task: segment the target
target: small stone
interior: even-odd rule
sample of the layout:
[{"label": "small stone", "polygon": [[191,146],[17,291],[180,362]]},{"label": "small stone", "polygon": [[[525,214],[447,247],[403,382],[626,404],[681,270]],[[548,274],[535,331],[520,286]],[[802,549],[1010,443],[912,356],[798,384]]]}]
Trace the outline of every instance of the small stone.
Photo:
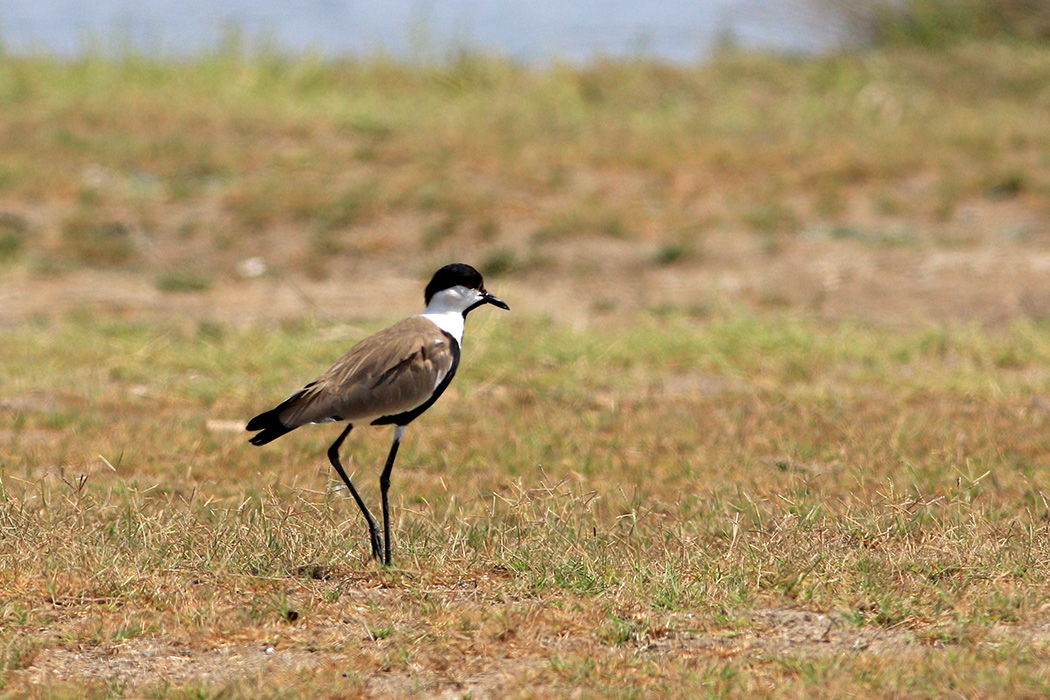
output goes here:
[{"label": "small stone", "polygon": [[237,271],[242,277],[249,278],[254,278],[259,277],[265,274],[267,270],[266,263],[262,257],[251,257],[240,262],[237,267]]}]

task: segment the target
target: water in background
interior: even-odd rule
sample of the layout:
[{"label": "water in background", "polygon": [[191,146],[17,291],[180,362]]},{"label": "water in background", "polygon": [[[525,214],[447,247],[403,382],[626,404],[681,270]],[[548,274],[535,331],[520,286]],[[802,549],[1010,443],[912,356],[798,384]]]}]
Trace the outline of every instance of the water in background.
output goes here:
[{"label": "water in background", "polygon": [[849,34],[842,21],[804,0],[581,0],[554,3],[543,0],[193,0],[0,0],[0,40],[7,52],[76,55],[89,51],[137,51],[159,55],[183,55],[216,48],[233,28],[241,34],[247,48],[268,47],[295,54],[308,52],[328,56],[366,56],[383,53],[413,60],[434,60],[464,48],[499,54],[530,64],[559,60],[579,62],[597,57],[645,56],[683,63],[704,57],[720,41],[805,53],[818,52],[847,43]]}]

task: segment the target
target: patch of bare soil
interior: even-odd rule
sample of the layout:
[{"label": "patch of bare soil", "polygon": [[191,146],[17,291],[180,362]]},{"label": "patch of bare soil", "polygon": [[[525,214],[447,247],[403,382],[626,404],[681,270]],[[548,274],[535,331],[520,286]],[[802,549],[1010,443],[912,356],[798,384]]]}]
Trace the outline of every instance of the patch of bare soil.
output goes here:
[{"label": "patch of bare soil", "polygon": [[376,673],[367,680],[364,690],[367,696],[386,698],[422,698],[428,700],[459,700],[464,697],[479,700],[496,700],[507,696],[511,691],[529,686],[529,679],[550,666],[549,661],[539,658],[508,658],[492,661],[485,669],[456,675],[456,679],[446,678],[442,679],[421,677],[412,673],[392,671]]},{"label": "patch of bare soil", "polygon": [[766,657],[832,655],[846,653],[860,653],[898,655],[905,653],[917,643],[908,630],[873,626],[858,627],[837,613],[824,613],[782,608],[753,609],[739,629],[705,633],[657,633],[638,640],[640,649],[648,652],[707,653],[725,657],[746,654],[759,654]]},{"label": "patch of bare soil", "polygon": [[[1050,319],[1050,251],[1043,242],[1050,231],[1035,231],[1025,236],[993,236],[1002,226],[988,227],[965,239],[948,243],[910,238],[879,238],[864,232],[815,233],[772,243],[749,235],[713,232],[705,237],[695,254],[669,264],[659,264],[656,244],[595,237],[545,243],[538,263],[488,282],[517,311],[548,315],[574,325],[631,312],[676,309],[699,313],[726,303],[756,310],[794,310],[824,320],[854,319],[881,324],[902,325],[935,322],[973,322],[995,326],[1021,318]],[[160,291],[153,272],[81,269],[47,276],[25,268],[9,268],[0,278],[0,325],[74,310],[123,316],[217,321],[244,324],[313,316],[335,320],[388,318],[418,311],[427,273],[417,260],[407,267],[403,252],[377,253],[353,266],[332,264],[332,275],[319,281],[294,273],[276,273],[281,261],[262,257],[244,261],[228,260],[229,274],[215,276],[209,289],[194,291]],[[268,272],[255,276],[238,273],[251,263]],[[484,250],[470,261],[484,268]]]},{"label": "patch of bare soil", "polygon": [[197,651],[160,639],[138,638],[111,645],[79,650],[56,648],[40,652],[33,663],[13,680],[12,687],[51,687],[61,684],[117,686],[129,690],[161,687],[176,688],[188,685],[216,688],[252,681],[284,686],[326,670],[371,697],[478,698],[498,698],[530,676],[536,668],[549,668],[549,662],[540,658],[488,659],[480,669],[448,669],[442,673],[412,669],[373,668],[350,655],[300,649],[283,649],[254,645],[235,645],[202,651]]},{"label": "patch of bare soil", "polygon": [[74,682],[86,684],[103,683],[131,687],[166,685],[176,687],[191,682],[221,686],[242,678],[294,673],[319,668],[325,662],[321,655],[302,650],[276,650],[272,647],[250,646],[231,646],[200,652],[161,639],[135,638],[113,645],[103,645],[82,650],[55,648],[41,652],[33,663],[23,674],[23,682],[29,685],[51,685]]},{"label": "patch of bare soil", "polygon": [[[539,648],[513,658],[488,658],[468,668],[448,668],[442,673],[409,663],[407,668],[362,671],[361,660],[350,655],[296,648],[276,648],[260,645],[233,645],[199,651],[157,638],[134,638],[114,644],[78,649],[54,648],[41,651],[30,666],[19,673],[12,686],[38,687],[72,683],[117,685],[127,690],[161,686],[175,688],[189,684],[216,687],[252,680],[282,684],[326,669],[345,668],[344,676],[367,696],[445,698],[461,697],[496,698],[550,669],[550,662]],[[811,656],[861,653],[900,656],[921,646],[907,630],[855,626],[838,614],[789,609],[769,608],[752,611],[740,628],[711,632],[651,630],[631,638],[619,646],[644,656],[691,656],[721,658],[752,654],[760,657]],[[551,639],[549,646],[557,650],[565,640]],[[680,621],[688,629],[688,615]],[[575,639],[570,646],[585,640]]]}]

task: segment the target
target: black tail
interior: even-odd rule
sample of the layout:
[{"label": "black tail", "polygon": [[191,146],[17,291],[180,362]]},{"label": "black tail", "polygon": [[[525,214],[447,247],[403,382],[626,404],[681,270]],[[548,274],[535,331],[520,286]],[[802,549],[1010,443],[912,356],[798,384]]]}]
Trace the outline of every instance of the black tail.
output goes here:
[{"label": "black tail", "polygon": [[293,394],[283,401],[275,408],[257,415],[249,421],[246,427],[247,431],[262,431],[249,439],[250,443],[257,446],[264,445],[295,429],[298,425],[288,427],[280,419],[280,414],[298,400],[311,387],[317,382],[311,382]]},{"label": "black tail", "polygon": [[278,425],[263,430],[249,439],[250,444],[257,446],[262,446],[280,437],[294,429],[295,428],[288,428],[282,425]]},{"label": "black tail", "polygon": [[262,431],[249,439],[250,443],[257,446],[264,445],[280,437],[294,429],[294,427],[287,427],[280,421],[279,414],[285,407],[284,403],[276,408],[257,415],[248,422],[246,429],[250,431]]}]

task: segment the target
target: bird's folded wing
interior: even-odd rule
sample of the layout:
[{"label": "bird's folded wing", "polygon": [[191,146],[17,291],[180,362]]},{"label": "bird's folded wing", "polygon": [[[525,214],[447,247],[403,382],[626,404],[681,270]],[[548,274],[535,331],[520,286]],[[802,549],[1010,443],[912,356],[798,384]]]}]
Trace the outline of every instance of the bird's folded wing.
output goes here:
[{"label": "bird's folded wing", "polygon": [[291,426],[336,420],[359,422],[410,411],[425,403],[454,365],[453,341],[430,321],[418,316],[400,322],[360,342],[315,381],[290,398],[280,415],[281,424]]}]

